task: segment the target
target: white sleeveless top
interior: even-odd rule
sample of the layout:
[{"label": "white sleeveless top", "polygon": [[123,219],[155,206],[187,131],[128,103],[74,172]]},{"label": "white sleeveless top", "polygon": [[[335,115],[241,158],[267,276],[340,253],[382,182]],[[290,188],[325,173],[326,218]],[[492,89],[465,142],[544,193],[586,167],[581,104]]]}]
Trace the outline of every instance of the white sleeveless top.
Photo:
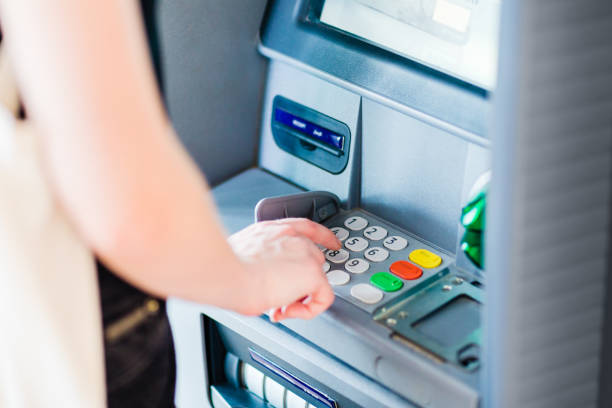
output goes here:
[{"label": "white sleeveless top", "polygon": [[[101,314],[95,266],[92,255],[80,239],[56,204],[44,176],[35,135],[17,122],[12,113],[0,104],[0,408],[41,407],[105,407],[105,388]],[[7,83],[5,63],[0,62],[0,94],[4,90],[0,103],[16,100],[16,95],[10,95],[14,87],[1,86]]]}]

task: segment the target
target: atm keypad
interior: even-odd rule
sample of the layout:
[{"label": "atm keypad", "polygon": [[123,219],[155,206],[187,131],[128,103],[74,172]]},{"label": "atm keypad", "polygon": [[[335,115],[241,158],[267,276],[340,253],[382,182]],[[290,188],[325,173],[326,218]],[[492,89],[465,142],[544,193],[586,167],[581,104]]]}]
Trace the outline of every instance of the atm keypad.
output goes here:
[{"label": "atm keypad", "polygon": [[327,262],[324,269],[336,295],[371,313],[385,303],[434,277],[452,261],[449,256],[378,218],[359,210],[348,213],[342,213],[325,222],[343,243],[342,249],[324,251]]}]

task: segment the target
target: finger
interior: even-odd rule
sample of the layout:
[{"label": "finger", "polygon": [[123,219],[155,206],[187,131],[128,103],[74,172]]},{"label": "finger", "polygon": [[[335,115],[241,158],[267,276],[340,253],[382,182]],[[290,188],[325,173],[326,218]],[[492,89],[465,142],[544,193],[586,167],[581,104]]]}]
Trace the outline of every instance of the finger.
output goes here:
[{"label": "finger", "polygon": [[317,261],[320,267],[325,261],[325,256],[323,252],[315,245],[311,242],[309,242],[310,253],[312,254],[312,255]]},{"label": "finger", "polygon": [[334,294],[330,286],[327,284],[321,286],[314,294],[300,301],[295,302],[282,309],[280,313],[276,316],[279,320],[291,318],[311,319],[317,316],[329,308],[333,302],[334,298]]},{"label": "finger", "polygon": [[311,298],[309,302],[304,304],[309,310],[313,317],[314,317],[328,309],[333,303],[335,296],[333,291],[326,278],[323,276],[323,283],[319,286],[315,292],[311,294]]},{"label": "finger", "polygon": [[300,302],[294,302],[286,307],[284,311],[278,315],[279,320],[295,318],[306,319],[311,319],[315,317],[307,306]]},{"label": "finger", "polygon": [[304,218],[287,218],[276,221],[279,223],[283,223],[291,225],[294,228],[296,232],[308,238],[315,243],[322,245],[330,249],[341,249],[341,243],[332,231],[320,224]]},{"label": "finger", "polygon": [[269,311],[269,318],[271,322],[275,323],[281,320],[282,318],[282,309],[277,307],[278,308],[274,308]]}]

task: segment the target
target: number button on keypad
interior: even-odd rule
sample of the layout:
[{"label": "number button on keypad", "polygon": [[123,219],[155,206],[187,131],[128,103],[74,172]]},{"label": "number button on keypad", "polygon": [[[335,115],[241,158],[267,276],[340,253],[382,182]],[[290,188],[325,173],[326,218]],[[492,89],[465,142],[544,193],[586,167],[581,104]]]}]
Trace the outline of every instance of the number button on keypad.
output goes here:
[{"label": "number button on keypad", "polygon": [[345,229],[341,227],[333,227],[335,228],[331,228],[331,230],[336,236],[340,241],[344,241],[349,235],[349,232]]},{"label": "number button on keypad", "polygon": [[408,243],[409,242],[405,239],[399,236],[391,236],[389,237],[383,241],[383,245],[388,249],[395,251],[403,250],[403,249],[407,247]]},{"label": "number button on keypad", "polygon": [[368,221],[365,218],[357,216],[354,216],[347,219],[344,224],[346,227],[354,231],[358,231],[363,229],[368,225]]},{"label": "number button on keypad", "polygon": [[353,297],[359,300],[364,303],[369,304],[375,304],[379,302],[383,299],[383,292],[376,288],[368,284],[362,284],[353,285],[350,292]]},{"label": "number button on keypad", "polygon": [[327,262],[326,261],[323,265],[323,272],[325,273],[329,271],[330,269],[330,264]]},{"label": "number button on keypad", "polygon": [[385,228],[378,226],[371,226],[364,230],[364,236],[371,240],[377,241],[382,239],[386,237],[387,235],[387,231]]},{"label": "number button on keypad", "polygon": [[328,261],[335,263],[342,263],[346,261],[349,257],[349,252],[343,249],[338,249],[340,250],[331,250],[327,252],[325,256]]},{"label": "number button on keypad", "polygon": [[347,239],[345,243],[346,248],[352,251],[357,252],[358,252],[362,251],[368,247],[368,242],[366,239],[359,237],[352,237],[348,239]]},{"label": "number button on keypad", "polygon": [[343,271],[337,270],[333,270],[326,274],[329,283],[330,283],[331,286],[340,286],[345,284],[349,282],[350,280],[350,275],[347,273]]},{"label": "number button on keypad", "polygon": [[360,274],[366,272],[369,268],[369,263],[365,260],[360,258],[356,258],[348,261],[345,265],[345,269],[350,272],[356,274]]},{"label": "number button on keypad", "polygon": [[379,247],[373,247],[367,250],[366,250],[364,254],[366,258],[367,259],[373,262],[381,262],[387,259],[389,255],[389,253],[386,249]]}]

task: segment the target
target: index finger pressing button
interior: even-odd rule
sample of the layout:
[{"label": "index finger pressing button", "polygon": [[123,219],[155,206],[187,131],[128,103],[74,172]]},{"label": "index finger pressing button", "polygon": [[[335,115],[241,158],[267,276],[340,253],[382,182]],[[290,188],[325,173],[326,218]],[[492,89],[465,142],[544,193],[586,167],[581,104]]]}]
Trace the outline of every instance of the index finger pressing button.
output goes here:
[{"label": "index finger pressing button", "polygon": [[349,232],[345,229],[341,227],[335,227],[330,229],[336,236],[340,241],[344,241],[349,235]]},{"label": "index finger pressing button", "polygon": [[349,257],[349,252],[343,249],[338,249],[340,250],[331,250],[326,253],[325,256],[330,262],[337,263],[342,263],[346,261]]},{"label": "index finger pressing button", "polygon": [[344,225],[348,228],[354,231],[358,231],[363,229],[364,228],[368,225],[368,221],[365,218],[357,216],[352,216],[354,217],[350,217],[345,221]]}]

